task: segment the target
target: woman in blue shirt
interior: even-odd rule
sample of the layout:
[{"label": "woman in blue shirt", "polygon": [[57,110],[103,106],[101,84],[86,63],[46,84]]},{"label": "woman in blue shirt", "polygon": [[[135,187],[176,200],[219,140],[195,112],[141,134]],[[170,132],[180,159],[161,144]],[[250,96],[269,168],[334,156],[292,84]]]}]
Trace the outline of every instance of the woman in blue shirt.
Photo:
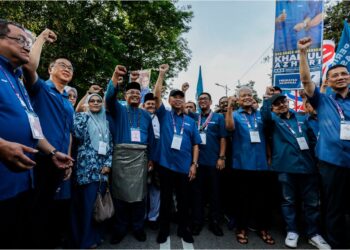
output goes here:
[{"label": "woman in blue shirt", "polygon": [[104,192],[108,179],[108,175],[111,166],[112,158],[113,145],[108,123],[103,105],[103,100],[101,96],[97,94],[92,94],[85,99],[88,106],[88,112],[77,113],[74,120],[73,136],[79,141],[76,167],[74,173],[74,182],[75,186],[73,190],[72,236],[74,248],[95,248],[100,242],[100,238],[98,230],[93,220],[93,212],[98,190]]}]

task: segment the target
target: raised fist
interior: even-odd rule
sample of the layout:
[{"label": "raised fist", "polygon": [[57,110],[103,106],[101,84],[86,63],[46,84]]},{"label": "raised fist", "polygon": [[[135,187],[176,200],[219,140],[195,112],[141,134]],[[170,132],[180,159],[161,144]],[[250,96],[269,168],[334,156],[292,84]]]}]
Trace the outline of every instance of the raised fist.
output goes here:
[{"label": "raised fist", "polygon": [[169,69],[169,65],[167,64],[163,64],[159,66],[159,71],[162,72],[166,73]]},{"label": "raised fist", "polygon": [[184,93],[189,89],[189,84],[190,83],[186,82],[182,84],[181,89]]},{"label": "raised fist", "polygon": [[312,41],[311,37],[307,37],[300,39],[297,44],[298,49],[301,51],[305,51],[311,46],[312,42]]},{"label": "raised fist", "polygon": [[40,38],[44,39],[45,42],[53,43],[54,42],[57,40],[57,36],[54,32],[49,29],[45,29],[39,36],[38,38]]}]

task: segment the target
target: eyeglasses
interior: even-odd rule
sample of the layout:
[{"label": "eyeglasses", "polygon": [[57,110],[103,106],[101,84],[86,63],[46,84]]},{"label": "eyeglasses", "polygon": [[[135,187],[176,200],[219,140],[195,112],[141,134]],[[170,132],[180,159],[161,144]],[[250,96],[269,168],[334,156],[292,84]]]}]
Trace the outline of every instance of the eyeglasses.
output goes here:
[{"label": "eyeglasses", "polygon": [[102,103],[102,100],[98,99],[97,99],[91,99],[90,98],[89,103],[99,103],[97,104]]},{"label": "eyeglasses", "polygon": [[136,91],[138,90],[134,91],[127,91],[126,94],[129,95],[141,95],[140,91]]},{"label": "eyeglasses", "polygon": [[197,100],[202,101],[209,101],[209,97],[201,97]]},{"label": "eyeglasses", "polygon": [[27,39],[24,37],[23,36],[15,37],[10,36],[6,35],[0,35],[2,36],[10,39],[15,41],[20,45],[23,47],[26,47],[31,48],[32,46],[32,41]]},{"label": "eyeglasses", "polygon": [[67,71],[73,72],[74,70],[72,66],[69,66],[63,63],[56,63],[54,66],[56,65],[60,68],[64,70],[69,70]]},{"label": "eyeglasses", "polygon": [[78,97],[75,95],[69,95],[68,94],[69,98],[73,99],[76,99]]}]

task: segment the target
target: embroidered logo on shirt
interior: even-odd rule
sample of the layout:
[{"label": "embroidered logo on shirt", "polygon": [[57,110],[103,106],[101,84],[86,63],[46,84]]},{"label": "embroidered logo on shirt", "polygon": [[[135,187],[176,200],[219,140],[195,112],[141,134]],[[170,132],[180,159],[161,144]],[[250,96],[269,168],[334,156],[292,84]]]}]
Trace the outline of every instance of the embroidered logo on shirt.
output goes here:
[{"label": "embroidered logo on shirt", "polygon": [[191,126],[191,124],[185,122],[184,124],[188,126]]},{"label": "embroidered logo on shirt", "polygon": [[56,96],[55,93],[53,93],[49,91],[50,94],[54,96]]},{"label": "embroidered logo on shirt", "polygon": [[5,79],[1,79],[2,82],[8,83],[9,82]]}]

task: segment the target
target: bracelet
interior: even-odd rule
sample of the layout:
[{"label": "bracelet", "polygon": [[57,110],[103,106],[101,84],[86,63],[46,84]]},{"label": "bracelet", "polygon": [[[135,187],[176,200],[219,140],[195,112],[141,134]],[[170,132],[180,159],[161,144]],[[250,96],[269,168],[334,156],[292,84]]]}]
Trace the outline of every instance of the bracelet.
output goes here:
[{"label": "bracelet", "polygon": [[49,154],[50,157],[52,158],[54,155],[55,157],[55,155],[58,151],[59,150],[56,149],[52,150]]}]

